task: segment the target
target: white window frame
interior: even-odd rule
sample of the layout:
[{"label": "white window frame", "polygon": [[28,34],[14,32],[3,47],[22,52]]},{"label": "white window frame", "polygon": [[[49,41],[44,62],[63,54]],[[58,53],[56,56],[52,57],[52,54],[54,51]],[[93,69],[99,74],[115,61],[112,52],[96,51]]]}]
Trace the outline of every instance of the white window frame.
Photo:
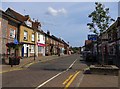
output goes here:
[{"label": "white window frame", "polygon": [[28,40],[28,33],[25,29],[24,32],[24,40]]},{"label": "white window frame", "polygon": [[27,20],[26,22],[25,20],[25,24],[29,27],[32,27],[32,22],[31,22]]},{"label": "white window frame", "polygon": [[38,33],[38,39],[40,42],[40,33]]},{"label": "white window frame", "polygon": [[34,45],[31,45],[31,53],[34,53]]},{"label": "white window frame", "polygon": [[10,37],[15,38],[15,30],[11,28],[10,29]]},{"label": "white window frame", "polygon": [[31,38],[32,36],[31,40],[34,41],[35,41],[35,35],[33,33],[32,35]]}]

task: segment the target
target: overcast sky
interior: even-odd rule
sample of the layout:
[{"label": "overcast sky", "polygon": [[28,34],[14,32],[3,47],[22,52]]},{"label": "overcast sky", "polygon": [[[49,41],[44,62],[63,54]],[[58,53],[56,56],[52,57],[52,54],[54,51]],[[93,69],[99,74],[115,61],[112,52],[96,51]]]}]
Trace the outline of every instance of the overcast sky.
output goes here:
[{"label": "overcast sky", "polygon": [[[48,29],[51,33],[51,34],[61,38],[70,43],[71,46],[82,46],[84,45],[84,41],[87,39],[87,35],[90,34],[89,29],[88,29],[86,24],[89,22],[91,22],[91,20],[92,19],[88,18],[88,14],[89,14],[93,11],[95,6],[94,2],[3,2],[2,4],[2,8],[4,11],[9,7],[14,10],[22,14],[23,15],[30,15],[31,19],[33,19],[33,18],[37,20],[38,19],[42,24],[42,29],[46,32]],[[117,19],[118,15],[118,3],[116,2],[104,2],[105,7],[109,7],[110,9],[110,16],[115,19]]]}]

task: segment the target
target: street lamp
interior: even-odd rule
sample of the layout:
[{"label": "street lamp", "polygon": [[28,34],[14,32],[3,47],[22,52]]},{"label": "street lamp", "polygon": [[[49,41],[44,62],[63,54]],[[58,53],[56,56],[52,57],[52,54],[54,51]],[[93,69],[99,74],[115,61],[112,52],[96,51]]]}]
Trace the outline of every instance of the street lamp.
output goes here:
[{"label": "street lamp", "polygon": [[36,59],[35,58],[36,54],[35,49],[35,36],[36,30],[34,28],[34,62]]}]

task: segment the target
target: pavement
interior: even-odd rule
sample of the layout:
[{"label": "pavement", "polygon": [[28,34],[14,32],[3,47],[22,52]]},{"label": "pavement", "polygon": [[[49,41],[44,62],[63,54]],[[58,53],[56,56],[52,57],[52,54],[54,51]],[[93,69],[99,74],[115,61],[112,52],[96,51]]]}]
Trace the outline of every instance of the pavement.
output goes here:
[{"label": "pavement", "polygon": [[80,84],[80,87],[88,87],[86,88],[91,87],[103,87],[104,88],[105,86],[105,89],[108,87],[111,89],[111,88],[115,89],[113,88],[118,88],[118,83],[119,85],[118,80],[118,76],[104,75],[90,74],[85,74]]},{"label": "pavement", "polygon": [[34,57],[32,57],[20,59],[20,64],[18,65],[13,65],[13,67],[10,66],[12,65],[8,65],[9,61],[7,58],[6,63],[7,64],[2,64],[1,62],[0,67],[0,74],[12,71],[19,70],[23,70],[21,69],[26,68],[36,63],[41,62],[49,61],[55,59],[67,56],[69,55],[63,55],[59,56],[57,55],[54,55],[50,56],[46,56],[36,57],[34,61]]}]

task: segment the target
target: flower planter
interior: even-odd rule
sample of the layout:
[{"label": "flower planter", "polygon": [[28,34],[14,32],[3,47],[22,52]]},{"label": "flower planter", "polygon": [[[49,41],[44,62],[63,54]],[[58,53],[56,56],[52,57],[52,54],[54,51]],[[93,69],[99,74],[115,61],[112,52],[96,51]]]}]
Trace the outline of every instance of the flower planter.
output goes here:
[{"label": "flower planter", "polygon": [[9,57],[9,65],[13,65],[14,63],[14,59],[11,57]]},{"label": "flower planter", "polygon": [[20,63],[20,59],[18,58],[14,58],[14,65],[19,65]]},{"label": "flower planter", "polygon": [[20,63],[20,58],[18,57],[9,57],[9,65],[19,65]]}]

